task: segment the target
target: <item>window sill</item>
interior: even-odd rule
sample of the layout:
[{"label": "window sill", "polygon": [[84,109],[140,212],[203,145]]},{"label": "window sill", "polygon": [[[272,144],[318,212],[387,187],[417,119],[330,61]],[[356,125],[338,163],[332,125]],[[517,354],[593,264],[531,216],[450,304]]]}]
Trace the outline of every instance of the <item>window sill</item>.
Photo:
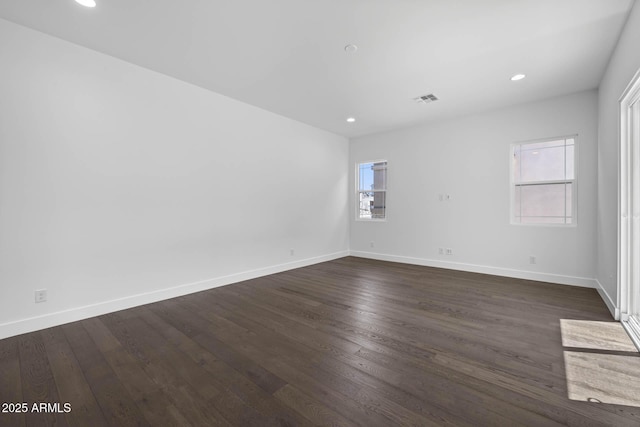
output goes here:
[{"label": "window sill", "polygon": [[576,223],[568,224],[564,224],[542,223],[516,223],[512,222],[509,224],[514,226],[529,227],[539,227],[562,228],[574,228],[578,226],[578,224]]}]

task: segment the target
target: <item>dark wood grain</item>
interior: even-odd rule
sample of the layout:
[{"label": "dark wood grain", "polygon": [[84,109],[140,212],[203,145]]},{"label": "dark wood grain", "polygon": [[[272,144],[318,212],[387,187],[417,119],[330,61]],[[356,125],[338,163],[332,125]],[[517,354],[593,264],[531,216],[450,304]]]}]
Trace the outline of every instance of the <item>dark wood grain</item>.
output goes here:
[{"label": "dark wood grain", "polygon": [[[104,356],[106,361],[148,421],[153,425],[170,424],[175,425],[188,424],[187,420],[177,408],[175,402],[177,393],[173,390],[164,389],[151,378],[147,373],[144,365],[140,364],[133,356],[127,353],[119,341],[113,336],[100,319],[94,318],[83,322],[84,328],[91,337],[96,346]],[[171,391],[167,395],[166,391]]]},{"label": "dark wood grain", "polygon": [[[41,334],[37,332],[21,336],[19,340],[19,356],[23,399],[32,409],[26,413],[26,426],[68,426],[64,414],[56,411],[49,412],[45,409],[41,411],[40,403],[63,403],[59,397],[55,380],[49,364]],[[33,409],[34,403],[38,409]]]},{"label": "dark wood grain", "polygon": [[[22,384],[20,374],[20,368],[18,346],[19,341],[18,337],[14,337],[0,340],[0,403],[19,403],[24,401],[22,394]],[[15,426],[25,426],[25,414],[11,411],[4,413],[0,413],[0,425]]]},{"label": "dark wood grain", "polygon": [[[71,402],[74,410],[68,414],[0,414],[0,425],[106,425],[337,426],[640,426],[640,407],[572,401],[568,397],[564,351],[580,352],[580,348],[563,348],[560,319],[613,321],[596,290],[349,257],[272,275],[0,341],[0,394],[2,400]],[[585,355],[599,350],[587,349]]]},{"label": "dark wood grain", "polygon": [[101,410],[85,378],[81,368],[71,348],[61,327],[45,329],[41,332],[49,362],[62,403],[72,403],[71,412],[65,413],[69,425],[81,427],[89,425],[98,427],[107,425]]},{"label": "dark wood grain", "polygon": [[138,317],[124,315],[120,313],[112,313],[101,318],[105,325],[113,335],[123,346],[129,354],[137,358],[140,365],[144,372],[166,391],[174,405],[190,423],[198,425],[225,426],[227,421],[213,408],[206,403],[212,399],[220,393],[207,372],[203,372],[190,359],[183,357],[177,357],[165,340],[147,326]]},{"label": "dark wood grain", "polygon": [[151,424],[145,418],[126,388],[108,364],[103,353],[99,349],[83,327],[82,321],[62,326],[64,332],[95,398],[103,413],[104,418],[108,425],[131,426],[146,426]]}]

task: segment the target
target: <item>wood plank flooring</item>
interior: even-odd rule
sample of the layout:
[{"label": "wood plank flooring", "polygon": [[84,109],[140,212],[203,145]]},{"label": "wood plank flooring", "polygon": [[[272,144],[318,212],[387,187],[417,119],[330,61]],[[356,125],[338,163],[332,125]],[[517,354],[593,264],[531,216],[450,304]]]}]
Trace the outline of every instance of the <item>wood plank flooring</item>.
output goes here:
[{"label": "wood plank flooring", "polygon": [[[0,413],[1,426],[359,426],[618,426],[640,426],[640,407],[569,400],[564,351],[579,352],[575,347],[563,348],[560,319],[613,321],[595,290],[349,257],[69,324],[0,341],[0,402],[71,403],[71,411]],[[637,352],[619,353],[615,356],[637,358]]]}]

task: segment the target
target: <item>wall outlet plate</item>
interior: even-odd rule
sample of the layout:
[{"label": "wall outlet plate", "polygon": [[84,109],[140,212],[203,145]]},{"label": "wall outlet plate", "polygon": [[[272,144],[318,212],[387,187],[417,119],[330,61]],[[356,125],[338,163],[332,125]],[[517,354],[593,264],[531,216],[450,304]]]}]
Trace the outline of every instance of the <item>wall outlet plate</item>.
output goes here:
[{"label": "wall outlet plate", "polygon": [[42,289],[40,290],[36,290],[35,293],[35,303],[39,303],[46,302],[47,300],[47,291],[46,289]]}]

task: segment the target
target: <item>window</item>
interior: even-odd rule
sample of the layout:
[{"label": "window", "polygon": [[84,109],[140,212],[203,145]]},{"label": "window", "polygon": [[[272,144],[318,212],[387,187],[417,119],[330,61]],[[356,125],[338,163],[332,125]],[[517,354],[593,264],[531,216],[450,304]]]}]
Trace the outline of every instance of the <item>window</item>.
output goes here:
[{"label": "window", "polygon": [[357,198],[358,208],[357,219],[386,219],[386,190],[387,168],[387,161],[381,160],[381,161],[362,163],[358,164],[357,169]]},{"label": "window", "polygon": [[512,144],[512,223],[521,224],[576,224],[576,174],[575,165],[576,149],[575,136],[540,141]]}]

